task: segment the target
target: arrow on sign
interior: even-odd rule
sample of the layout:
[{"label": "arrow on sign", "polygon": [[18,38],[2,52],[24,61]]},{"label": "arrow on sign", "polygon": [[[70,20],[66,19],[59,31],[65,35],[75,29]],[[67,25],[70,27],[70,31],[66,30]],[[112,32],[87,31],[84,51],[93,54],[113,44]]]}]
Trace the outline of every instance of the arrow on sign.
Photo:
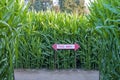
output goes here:
[{"label": "arrow on sign", "polygon": [[75,43],[76,44],[53,44],[52,47],[54,50],[63,49],[74,49],[76,51],[80,46],[79,45]]}]

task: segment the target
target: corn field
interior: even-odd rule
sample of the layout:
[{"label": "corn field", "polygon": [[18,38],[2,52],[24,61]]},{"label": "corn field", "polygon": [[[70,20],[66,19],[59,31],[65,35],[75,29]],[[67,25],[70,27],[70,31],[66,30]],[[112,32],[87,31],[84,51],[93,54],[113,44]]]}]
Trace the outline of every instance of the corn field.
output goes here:
[{"label": "corn field", "polygon": [[[98,68],[98,63],[94,61],[91,61],[94,59],[91,59],[89,49],[89,43],[88,39],[89,35],[88,30],[85,29],[88,27],[88,26],[86,18],[84,16],[80,16],[63,13],[54,14],[56,13],[54,12],[45,12],[36,13],[30,12],[28,15],[28,23],[32,23],[33,24],[28,24],[22,27],[21,35],[19,36],[18,41],[19,44],[18,45],[19,50],[18,57],[19,55],[16,65],[17,68],[37,68],[60,69],[78,68],[82,68],[91,69]],[[52,49],[52,45],[55,43],[62,44],[74,44],[75,42],[82,45],[80,45],[82,49],[75,52],[76,51],[70,50],[63,50],[55,51]],[[86,59],[90,59],[90,61],[88,60]],[[36,14],[36,16],[33,15]],[[92,62],[92,66],[91,64]]]},{"label": "corn field", "polygon": [[[107,1],[101,0],[95,0],[95,3],[91,2],[90,11],[91,12],[88,16],[82,15],[63,13],[57,13],[49,11],[45,12],[40,12],[30,11],[28,10],[29,6],[24,6],[24,1],[20,0],[0,0],[0,76],[1,80],[14,80],[13,75],[14,77],[14,68],[27,68],[39,69],[43,68],[52,69],[72,69],[72,68],[76,69],[99,70],[100,72],[100,80],[120,80],[120,5],[119,7],[120,1],[118,0],[111,0]],[[52,45],[56,43],[59,44],[72,44],[77,43],[80,45],[80,49],[76,51],[72,50],[61,50],[55,51],[52,49]]]}]

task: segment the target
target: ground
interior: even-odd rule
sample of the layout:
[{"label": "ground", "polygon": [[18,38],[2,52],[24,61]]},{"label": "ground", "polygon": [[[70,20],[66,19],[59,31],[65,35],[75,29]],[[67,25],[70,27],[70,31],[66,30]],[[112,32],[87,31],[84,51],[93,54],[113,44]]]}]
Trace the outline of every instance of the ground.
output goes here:
[{"label": "ground", "polygon": [[18,71],[18,69],[14,71],[15,73],[15,80],[99,80],[99,72],[97,71],[92,71],[78,70],[52,70],[54,71],[46,70],[41,69],[43,70],[32,70],[26,69],[28,70],[19,69]]}]

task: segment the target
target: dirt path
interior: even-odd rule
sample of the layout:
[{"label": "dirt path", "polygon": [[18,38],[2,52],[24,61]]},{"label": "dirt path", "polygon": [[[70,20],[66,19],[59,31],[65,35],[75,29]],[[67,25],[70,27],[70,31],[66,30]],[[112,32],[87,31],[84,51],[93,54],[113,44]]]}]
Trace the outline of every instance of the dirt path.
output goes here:
[{"label": "dirt path", "polygon": [[53,71],[45,70],[30,70],[26,69],[28,70],[24,70],[18,69],[20,70],[15,70],[15,80],[99,80],[99,72],[97,71],[91,71],[77,70],[57,70]]}]

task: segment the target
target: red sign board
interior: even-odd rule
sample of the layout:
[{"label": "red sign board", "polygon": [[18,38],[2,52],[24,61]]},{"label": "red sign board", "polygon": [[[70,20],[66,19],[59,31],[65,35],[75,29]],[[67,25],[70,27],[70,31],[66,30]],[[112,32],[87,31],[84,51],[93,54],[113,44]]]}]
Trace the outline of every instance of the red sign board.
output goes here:
[{"label": "red sign board", "polygon": [[54,50],[63,49],[74,49],[76,51],[80,46],[79,45],[75,43],[76,44],[53,44],[52,47]]}]

